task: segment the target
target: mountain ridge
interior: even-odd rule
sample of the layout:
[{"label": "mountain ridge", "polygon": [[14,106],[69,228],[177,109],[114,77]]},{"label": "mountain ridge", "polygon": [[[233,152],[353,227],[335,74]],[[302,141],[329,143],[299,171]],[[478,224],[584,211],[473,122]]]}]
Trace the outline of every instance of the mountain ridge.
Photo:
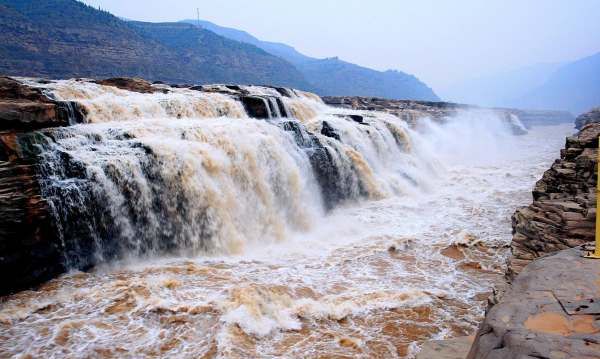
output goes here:
[{"label": "mountain ridge", "polygon": [[433,90],[413,75],[396,70],[378,71],[341,60],[337,57],[321,59],[313,58],[302,54],[293,47],[283,43],[263,41],[245,31],[221,26],[205,20],[183,20],[180,22],[194,24],[233,40],[254,45],[274,55],[282,58],[296,66],[319,95],[326,96],[364,96],[383,97],[393,99],[409,99],[429,101],[441,101]]},{"label": "mountain ridge", "polygon": [[561,66],[545,83],[526,94],[517,103],[517,105],[535,108],[545,108],[553,110],[560,109],[567,109],[573,113],[580,114],[600,105],[600,52],[584,57]]},{"label": "mountain ridge", "polygon": [[[0,0],[0,73],[17,76],[37,76],[58,78],[73,77],[138,77],[176,83],[246,82],[253,84],[267,84],[310,89],[310,85],[293,65],[254,46],[233,41],[192,25],[174,23],[168,26],[164,24],[126,22],[107,12],[99,10],[74,0]],[[185,52],[174,48],[174,39],[168,36],[168,32],[180,34],[179,44],[185,44]]]}]

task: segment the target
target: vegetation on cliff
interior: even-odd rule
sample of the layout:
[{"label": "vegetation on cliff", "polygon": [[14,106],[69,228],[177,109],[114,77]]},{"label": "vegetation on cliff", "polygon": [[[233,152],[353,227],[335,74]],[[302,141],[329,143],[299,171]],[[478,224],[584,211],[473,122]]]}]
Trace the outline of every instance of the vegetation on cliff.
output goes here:
[{"label": "vegetation on cliff", "polygon": [[179,83],[237,82],[310,88],[302,75],[291,64],[256,47],[226,39],[211,32],[191,25],[179,24],[150,24],[126,22],[106,12],[95,9],[75,0],[0,0],[0,72],[7,75],[36,76],[56,78],[75,77],[89,77],[96,78],[120,76],[137,77]]}]

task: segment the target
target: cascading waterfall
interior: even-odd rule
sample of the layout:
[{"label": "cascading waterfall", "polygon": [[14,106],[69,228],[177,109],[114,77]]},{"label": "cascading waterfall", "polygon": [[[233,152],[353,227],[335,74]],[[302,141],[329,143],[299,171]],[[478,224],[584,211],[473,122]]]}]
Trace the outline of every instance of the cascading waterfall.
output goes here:
[{"label": "cascading waterfall", "polygon": [[529,199],[531,187],[553,161],[570,126],[537,126],[524,136],[514,136],[519,120],[496,111],[474,110],[443,118],[435,108],[431,120],[423,117],[425,110],[411,110],[411,125],[391,114],[327,107],[317,96],[292,89],[247,86],[209,85],[182,88],[162,84],[137,88],[142,94],[81,80],[43,82],[21,79],[39,88],[68,110],[73,126],[17,134],[23,155],[38,155],[40,187],[54,217],[56,232],[47,234],[54,244],[58,232],[66,267],[81,270],[105,263],[90,271],[72,270],[35,289],[5,297],[0,308],[0,357],[149,357],[290,358],[344,356],[363,358],[414,358],[420,344],[427,340],[469,335],[475,331],[486,306],[491,284],[502,278],[510,237],[510,217],[515,207]]},{"label": "cascading waterfall", "polygon": [[51,97],[78,106],[83,114],[74,118],[75,126],[39,131],[21,140],[27,145],[37,147],[40,158],[43,195],[49,200],[64,247],[66,266],[81,269],[115,259],[169,254],[190,255],[201,253],[240,253],[251,243],[281,241],[292,233],[305,231],[328,210],[348,202],[409,194],[427,187],[429,180],[440,166],[423,141],[422,136],[396,117],[388,114],[337,109],[325,106],[317,96],[296,90],[249,86],[205,86],[200,90],[156,85],[156,93],[138,93],[84,81],[58,81],[42,84],[24,80],[43,89]]}]

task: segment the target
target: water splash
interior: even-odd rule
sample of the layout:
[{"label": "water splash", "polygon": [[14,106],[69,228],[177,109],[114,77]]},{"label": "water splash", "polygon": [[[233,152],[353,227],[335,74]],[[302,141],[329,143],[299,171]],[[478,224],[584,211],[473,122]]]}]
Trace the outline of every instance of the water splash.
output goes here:
[{"label": "water splash", "polygon": [[[308,115],[256,121],[245,112],[240,116],[178,118],[174,116],[129,117],[38,132],[22,140],[37,148],[42,159],[43,190],[53,207],[65,246],[66,258],[74,269],[104,262],[93,271],[68,273],[37,290],[23,292],[5,299],[0,308],[0,356],[25,355],[55,357],[277,357],[333,356],[411,358],[424,340],[472,333],[481,317],[491,282],[501,276],[506,243],[510,240],[509,212],[527,198],[531,185],[556,155],[566,130],[551,128],[516,139],[495,114],[425,123],[413,130],[397,117],[385,114],[334,109],[319,103],[318,99],[283,97],[292,114],[295,100]],[[474,156],[494,147],[502,148],[515,148],[503,156]],[[144,101],[154,101],[167,94],[149,94]],[[276,96],[273,88],[252,96]],[[113,263],[125,257],[138,257],[131,263]],[[241,100],[230,94],[219,93],[242,106]]]}]

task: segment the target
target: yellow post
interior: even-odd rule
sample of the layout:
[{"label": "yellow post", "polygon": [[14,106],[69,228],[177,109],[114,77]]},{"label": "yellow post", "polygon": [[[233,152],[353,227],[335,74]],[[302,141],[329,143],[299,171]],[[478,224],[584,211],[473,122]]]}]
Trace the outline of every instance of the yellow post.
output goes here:
[{"label": "yellow post", "polygon": [[599,209],[600,199],[600,137],[599,140],[599,148],[597,160],[597,176],[596,199],[596,217],[595,240],[595,251],[587,251],[584,257],[594,259],[600,259],[600,213]]}]

